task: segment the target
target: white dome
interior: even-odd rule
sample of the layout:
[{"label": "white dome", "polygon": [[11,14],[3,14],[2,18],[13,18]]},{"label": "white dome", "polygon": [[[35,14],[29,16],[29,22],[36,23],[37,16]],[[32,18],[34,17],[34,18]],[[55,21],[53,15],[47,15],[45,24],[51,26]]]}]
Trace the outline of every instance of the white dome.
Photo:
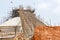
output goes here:
[{"label": "white dome", "polygon": [[14,18],[13,18],[1,24],[0,26],[15,26],[20,25],[21,27],[21,22],[20,17],[16,17]]}]

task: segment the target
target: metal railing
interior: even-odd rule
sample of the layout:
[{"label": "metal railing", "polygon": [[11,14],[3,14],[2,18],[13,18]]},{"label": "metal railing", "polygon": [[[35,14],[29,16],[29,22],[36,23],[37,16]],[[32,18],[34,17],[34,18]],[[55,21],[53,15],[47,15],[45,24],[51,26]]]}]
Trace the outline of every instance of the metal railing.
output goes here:
[{"label": "metal railing", "polygon": [[9,19],[11,18],[8,17],[0,17],[0,24],[1,24],[8,20]]}]

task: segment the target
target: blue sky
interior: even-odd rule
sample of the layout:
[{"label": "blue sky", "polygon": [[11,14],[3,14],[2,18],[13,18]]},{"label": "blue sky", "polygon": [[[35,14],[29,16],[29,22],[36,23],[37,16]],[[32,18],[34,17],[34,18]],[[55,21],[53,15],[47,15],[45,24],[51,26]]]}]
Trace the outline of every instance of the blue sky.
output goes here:
[{"label": "blue sky", "polygon": [[[24,7],[28,6],[32,6],[30,7],[35,8],[36,12],[35,11],[36,15],[40,15],[41,18],[46,22],[51,25],[60,25],[60,0],[4,0],[0,0],[0,21],[1,23],[1,18],[4,17],[9,17],[9,14],[12,9],[13,6],[14,8],[20,6],[18,5],[23,5]],[[13,3],[10,2],[12,1]]]}]

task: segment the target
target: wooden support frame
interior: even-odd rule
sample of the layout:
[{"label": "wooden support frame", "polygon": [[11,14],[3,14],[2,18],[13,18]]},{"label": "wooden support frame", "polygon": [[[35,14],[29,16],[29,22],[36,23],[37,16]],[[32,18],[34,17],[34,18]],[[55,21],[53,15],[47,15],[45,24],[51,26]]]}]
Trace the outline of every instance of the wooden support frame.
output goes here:
[{"label": "wooden support frame", "polygon": [[[8,38],[8,37],[3,37],[7,35],[9,36],[9,35],[15,35],[14,37],[15,37],[18,29],[17,28],[18,26],[0,26],[0,33],[1,35],[0,35],[0,38]],[[8,32],[8,31],[6,31],[6,33],[4,32],[7,29],[8,30],[14,29],[14,32]],[[7,34],[6,33],[7,33]],[[10,38],[11,38],[11,37]]]}]

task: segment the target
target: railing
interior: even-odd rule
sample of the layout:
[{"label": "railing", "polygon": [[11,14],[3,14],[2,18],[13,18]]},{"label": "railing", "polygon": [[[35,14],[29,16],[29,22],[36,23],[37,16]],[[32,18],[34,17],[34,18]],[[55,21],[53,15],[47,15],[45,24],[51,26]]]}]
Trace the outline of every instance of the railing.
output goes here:
[{"label": "railing", "polygon": [[0,38],[10,38],[15,37],[16,33],[18,33],[19,28],[18,30],[19,26],[0,26]]},{"label": "railing", "polygon": [[11,18],[7,17],[0,17],[0,24],[1,24]]}]

